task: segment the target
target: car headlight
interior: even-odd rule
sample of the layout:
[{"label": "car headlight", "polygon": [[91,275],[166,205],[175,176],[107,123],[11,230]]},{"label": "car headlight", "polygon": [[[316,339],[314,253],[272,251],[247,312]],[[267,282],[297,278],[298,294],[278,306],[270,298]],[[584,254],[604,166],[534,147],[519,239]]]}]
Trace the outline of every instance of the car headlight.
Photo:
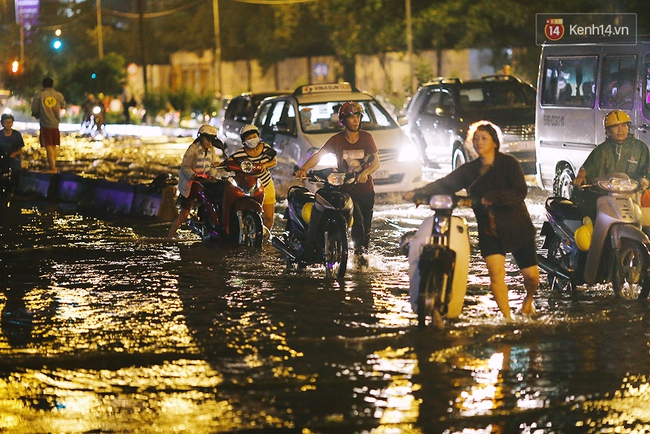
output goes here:
[{"label": "car headlight", "polygon": [[413,143],[409,141],[407,143],[405,140],[402,144],[398,160],[400,162],[408,162],[417,160],[420,158],[418,150]]}]

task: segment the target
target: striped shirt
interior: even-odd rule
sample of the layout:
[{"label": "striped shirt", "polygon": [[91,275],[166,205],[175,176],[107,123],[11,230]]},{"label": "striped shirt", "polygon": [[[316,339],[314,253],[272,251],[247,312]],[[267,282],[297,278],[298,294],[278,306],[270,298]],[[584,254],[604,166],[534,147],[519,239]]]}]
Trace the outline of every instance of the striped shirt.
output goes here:
[{"label": "striped shirt", "polygon": [[[273,161],[275,159],[276,151],[267,143],[263,143],[263,151],[257,156],[252,156],[247,153],[245,147],[236,150],[229,158],[232,159],[247,159],[255,163],[265,163]],[[272,182],[271,174],[268,169],[264,169],[261,173],[253,175],[259,178],[262,183],[265,187]]]}]

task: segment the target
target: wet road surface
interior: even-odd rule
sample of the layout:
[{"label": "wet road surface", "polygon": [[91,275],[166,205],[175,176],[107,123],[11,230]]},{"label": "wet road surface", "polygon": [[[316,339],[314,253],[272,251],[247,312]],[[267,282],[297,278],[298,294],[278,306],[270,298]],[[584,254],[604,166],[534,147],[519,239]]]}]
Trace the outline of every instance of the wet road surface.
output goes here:
[{"label": "wet road surface", "polygon": [[[648,302],[616,300],[610,287],[583,288],[576,299],[555,295],[543,284],[536,299],[537,317],[505,324],[490,294],[486,268],[474,251],[464,312],[442,332],[418,329],[408,301],[407,261],[398,252],[398,236],[420,223],[429,211],[400,203],[379,203],[376,208],[369,270],[351,270],[344,284],[325,281],[323,269],[309,269],[301,274],[284,275],[284,261],[269,244],[258,250],[200,242],[184,226],[179,242],[163,240],[169,225],[155,220],[81,214],[72,207],[35,200],[15,201],[0,217],[1,334],[0,341],[0,431],[20,433],[85,433],[89,432],[152,433],[543,433],[650,432],[650,335]],[[507,262],[512,308],[517,311],[525,293],[515,266]],[[545,193],[533,188],[527,203],[538,227],[542,223]],[[470,210],[461,210],[469,219],[475,236]],[[277,216],[276,229],[284,222]]]},{"label": "wet road surface", "polygon": [[[442,332],[418,329],[408,301],[407,261],[398,252],[399,235],[415,227],[430,213],[390,198],[376,205],[369,270],[351,270],[344,284],[325,281],[323,270],[309,269],[300,274],[284,275],[284,261],[269,244],[258,250],[202,243],[184,227],[177,242],[164,240],[169,224],[154,219],[85,214],[71,206],[34,199],[15,201],[0,214],[0,431],[16,433],[412,433],[650,433],[650,335],[648,302],[616,300],[610,287],[583,288],[576,298],[555,295],[543,284],[536,299],[537,317],[505,324],[489,292],[487,270],[474,251],[464,312]],[[68,136],[62,140],[60,169],[110,179],[144,183],[178,165],[189,140],[157,141],[123,138],[95,142]],[[517,311],[525,293],[515,266],[507,262],[512,308]],[[23,166],[36,170],[44,166],[44,153],[28,135]],[[544,192],[531,187],[527,204],[538,228],[542,225]],[[471,210],[460,210],[468,219],[476,242]],[[276,231],[284,222],[276,216]]]}]

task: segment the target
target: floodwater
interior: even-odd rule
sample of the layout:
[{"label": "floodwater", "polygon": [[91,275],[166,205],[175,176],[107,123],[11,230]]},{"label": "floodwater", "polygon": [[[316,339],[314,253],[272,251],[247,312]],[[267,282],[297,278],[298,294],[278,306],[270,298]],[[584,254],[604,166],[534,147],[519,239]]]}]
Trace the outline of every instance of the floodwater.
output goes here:
[{"label": "floodwater", "polygon": [[[465,311],[442,332],[418,329],[408,301],[407,260],[398,253],[399,235],[419,225],[429,210],[391,201],[377,204],[369,270],[350,270],[344,284],[324,280],[324,270],[310,267],[301,274],[284,274],[284,261],[269,244],[259,250],[201,242],[184,227],[177,242],[164,240],[169,224],[146,218],[131,218],[80,213],[70,206],[32,199],[15,201],[0,216],[0,385],[0,431],[16,433],[437,433],[650,433],[650,310],[647,302],[616,300],[610,287],[583,288],[575,298],[553,294],[545,283],[536,298],[537,315],[532,319],[517,316],[515,323],[504,323],[490,294],[486,269],[477,254],[473,252]],[[516,311],[523,300],[523,286],[515,266],[507,262],[512,308]],[[528,204],[537,226],[542,226],[544,193],[531,187]],[[470,210],[460,210],[470,221],[472,234],[476,235]],[[284,223],[277,215],[276,230]]]}]

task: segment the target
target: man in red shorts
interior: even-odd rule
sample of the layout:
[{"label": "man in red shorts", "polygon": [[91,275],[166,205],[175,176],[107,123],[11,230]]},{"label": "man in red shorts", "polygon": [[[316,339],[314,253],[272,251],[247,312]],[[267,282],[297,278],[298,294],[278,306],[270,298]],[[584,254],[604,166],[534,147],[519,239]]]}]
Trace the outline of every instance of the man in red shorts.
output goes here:
[{"label": "man in red shorts", "polygon": [[58,155],[58,146],[60,146],[60,135],[59,128],[61,111],[65,106],[65,100],[62,94],[53,88],[53,79],[49,77],[45,77],[42,82],[43,90],[37,93],[32,102],[32,116],[39,119],[40,129],[39,141],[41,146],[46,148],[48,162],[50,167],[49,172],[56,173],[56,162]]}]

